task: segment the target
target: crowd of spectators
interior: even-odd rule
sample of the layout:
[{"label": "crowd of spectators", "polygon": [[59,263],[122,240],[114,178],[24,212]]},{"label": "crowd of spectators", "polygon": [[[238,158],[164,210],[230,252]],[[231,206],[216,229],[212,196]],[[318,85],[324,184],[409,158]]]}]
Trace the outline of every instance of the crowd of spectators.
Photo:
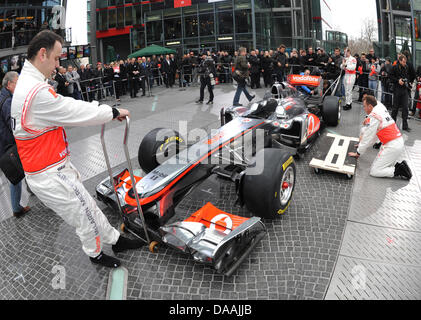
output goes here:
[{"label": "crowd of spectators", "polygon": [[[140,57],[106,63],[99,62],[95,65],[82,65],[78,68],[71,66],[67,68],[60,67],[50,80],[51,84],[55,87],[58,93],[87,101],[100,100],[109,96],[114,96],[119,102],[121,96],[128,95],[132,98],[136,98],[141,89],[141,96],[145,96],[154,86],[164,86],[168,88],[175,86],[184,87],[200,83],[200,64],[204,57],[214,59],[216,71],[216,83],[233,83],[232,74],[238,54],[236,50],[232,55],[226,51],[212,52],[207,51],[197,55],[193,52],[181,56],[169,55],[154,55],[150,57]],[[285,81],[288,74],[304,74],[304,72],[322,76],[325,82],[336,79],[344,72],[341,68],[344,58],[343,50],[336,48],[332,53],[328,53],[322,48],[292,49],[288,53],[285,46],[281,45],[275,50],[260,51],[256,49],[248,52],[247,57],[250,77],[249,86],[253,89],[264,87],[269,87],[276,81]],[[381,100],[388,108],[392,108],[394,88],[393,66],[399,63],[387,57],[381,60],[372,49],[367,53],[355,53],[354,56],[357,60],[357,79],[355,84],[359,89],[359,102],[365,92],[377,96],[381,88]],[[416,69],[412,66],[408,52],[402,52],[407,58],[408,64],[407,87],[418,86],[421,90],[421,66]],[[417,107],[419,96],[419,88],[415,92],[414,101],[409,108],[409,115],[414,115]],[[343,86],[339,86],[339,95],[344,95]]]}]

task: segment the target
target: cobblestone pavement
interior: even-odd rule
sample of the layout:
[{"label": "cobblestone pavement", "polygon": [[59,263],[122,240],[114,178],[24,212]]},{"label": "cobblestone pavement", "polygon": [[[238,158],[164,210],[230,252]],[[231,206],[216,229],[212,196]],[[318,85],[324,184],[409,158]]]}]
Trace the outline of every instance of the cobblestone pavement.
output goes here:
[{"label": "cobblestone pavement", "polygon": [[[323,135],[303,158],[297,161],[297,182],[291,205],[281,220],[264,221],[269,233],[244,262],[233,276],[229,278],[215,273],[213,269],[194,262],[188,257],[168,248],[162,248],[158,254],[152,254],[145,248],[118,254],[123,264],[129,271],[127,299],[324,299],[326,295],[340,252],[349,210],[354,181],[334,172],[316,175],[308,165],[315,151],[323,141]],[[0,299],[105,299],[109,270],[92,264],[82,251],[80,242],[73,230],[51,211],[47,209],[34,197],[29,197],[32,212],[20,219],[11,218],[9,213],[4,208],[0,225]],[[189,131],[193,128],[203,128],[207,130],[218,127],[219,108],[231,104],[234,87],[230,85],[216,86],[214,106],[195,105],[199,88],[189,88],[185,91],[174,89],[162,90],[153,97],[134,100],[123,98],[122,105],[132,111],[132,128],[129,147],[133,165],[138,168],[136,157],[137,148],[144,134],[156,127],[179,128],[179,121],[187,121]],[[76,128],[68,130],[72,161],[81,172],[86,188],[94,195],[96,185],[107,175],[104,162],[99,151],[99,127],[93,128]],[[249,217],[247,210],[234,206],[235,191],[232,185],[212,176],[202,184],[179,205],[177,213],[181,218],[193,212],[209,201],[224,211]],[[354,109],[342,114],[342,121],[338,127],[326,130],[350,136],[358,136],[358,125],[363,117],[360,105],[354,103]],[[117,152],[124,128],[118,122],[107,126],[107,141],[111,144],[112,164],[115,169],[125,167],[122,152]],[[120,222],[119,216],[100,202],[100,207],[113,225],[118,229]],[[65,289],[53,289],[58,267],[65,270]],[[265,89],[256,90],[258,97],[263,97]],[[104,251],[111,254],[111,247],[106,247]],[[4,192],[2,202],[8,200]]]}]

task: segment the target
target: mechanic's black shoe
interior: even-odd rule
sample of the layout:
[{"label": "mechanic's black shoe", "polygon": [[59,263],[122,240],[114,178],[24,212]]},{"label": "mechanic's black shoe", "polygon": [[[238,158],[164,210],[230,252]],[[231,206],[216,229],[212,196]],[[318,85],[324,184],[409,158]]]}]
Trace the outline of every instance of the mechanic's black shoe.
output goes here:
[{"label": "mechanic's black shoe", "polygon": [[27,212],[31,210],[29,206],[25,206],[27,207],[22,207],[20,211],[18,212],[13,212],[13,216],[17,218],[19,218],[26,214]]},{"label": "mechanic's black shoe", "polygon": [[134,239],[136,240],[129,239],[122,236],[120,236],[116,244],[112,246],[112,250],[116,253],[131,249],[136,249],[140,248],[146,244],[145,242],[139,239]]},{"label": "mechanic's black shoe", "polygon": [[382,144],[381,142],[377,142],[379,143],[375,143],[373,146],[373,149],[380,149],[380,148]]},{"label": "mechanic's black shoe", "polygon": [[197,104],[203,104],[203,101],[201,100],[196,101]]},{"label": "mechanic's black shoe", "polygon": [[206,104],[208,105],[213,104],[213,101],[208,101]]},{"label": "mechanic's black shoe", "polygon": [[402,129],[404,131],[411,132],[411,129],[408,127],[406,127]]},{"label": "mechanic's black shoe", "polygon": [[343,110],[347,111],[351,109],[351,106],[349,105],[345,105],[343,108]]},{"label": "mechanic's black shoe", "polygon": [[412,172],[408,165],[406,161],[405,160],[400,163],[396,163],[395,165],[395,169],[394,176],[396,177],[400,177],[405,178],[409,181],[412,177]]},{"label": "mechanic's black shoe", "polygon": [[118,259],[107,255],[102,252],[101,251],[100,255],[94,258],[90,257],[90,259],[92,263],[101,265],[107,267],[112,268],[116,268],[120,266],[122,264],[121,263]]}]

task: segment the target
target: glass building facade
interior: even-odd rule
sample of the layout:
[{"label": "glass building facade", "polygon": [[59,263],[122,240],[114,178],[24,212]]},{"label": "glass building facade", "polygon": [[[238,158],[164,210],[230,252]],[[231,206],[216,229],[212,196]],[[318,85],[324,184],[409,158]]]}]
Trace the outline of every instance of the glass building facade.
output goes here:
[{"label": "glass building facade", "polygon": [[412,0],[377,0],[378,29],[379,39],[379,48],[376,48],[378,52],[377,53],[383,57],[389,56],[394,59],[396,58],[396,53],[401,52],[402,48],[406,47],[412,54],[414,46],[413,40],[414,24],[412,20]]},{"label": "glass building facade", "polygon": [[[103,50],[108,45],[113,45],[123,58],[130,53],[151,44],[156,44],[175,49],[180,53],[191,51],[200,52],[204,50],[222,50],[233,51],[242,45],[248,48],[273,49],[284,43],[287,47],[304,48],[317,45],[317,40],[323,40],[323,34],[320,23],[320,17],[315,17],[313,13],[313,4],[322,0],[191,0],[187,6],[178,7],[180,0],[131,1],[125,0],[96,0],[96,32],[99,50]],[[123,42],[131,44],[127,49]]]},{"label": "glass building facade", "polygon": [[32,38],[40,28],[45,21],[49,21],[52,15],[53,6],[62,4],[60,0],[41,1],[25,0],[0,0],[0,50],[12,47],[12,35],[13,23],[15,28],[15,46],[22,46],[27,45]]},{"label": "glass building facade", "polygon": [[415,62],[416,66],[417,66],[421,65],[421,0],[412,0],[412,12],[414,24],[413,33],[414,42],[415,50]]}]

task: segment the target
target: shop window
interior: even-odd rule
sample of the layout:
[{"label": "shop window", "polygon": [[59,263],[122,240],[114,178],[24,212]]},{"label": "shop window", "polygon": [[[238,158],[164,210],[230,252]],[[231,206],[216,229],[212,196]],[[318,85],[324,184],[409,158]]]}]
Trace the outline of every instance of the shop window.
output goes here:
[{"label": "shop window", "polygon": [[199,23],[200,29],[199,27],[200,32],[200,36],[204,36],[213,35],[214,33],[214,15],[212,14],[203,14],[199,15]]},{"label": "shop window", "polygon": [[133,7],[131,6],[127,7],[125,7],[125,24],[126,26],[130,26],[134,24],[133,21]]},{"label": "shop window", "polygon": [[146,25],[147,41],[149,42],[158,41],[162,41],[162,21],[160,20],[155,20],[157,21],[152,21],[147,23]]},{"label": "shop window", "polygon": [[124,26],[124,7],[119,7],[121,8],[117,8],[117,28],[123,28]]},{"label": "shop window", "polygon": [[410,1],[408,0],[391,0],[392,10],[407,11],[411,11]]},{"label": "shop window", "polygon": [[117,24],[117,22],[116,9],[110,9],[112,10],[108,10],[108,27],[111,28],[116,28]]},{"label": "shop window", "polygon": [[233,26],[233,15],[232,11],[227,11],[229,12],[219,12],[218,15],[218,34],[230,34],[234,33]]},{"label": "shop window", "polygon": [[185,37],[197,37],[198,35],[198,20],[197,16],[188,16],[184,18],[185,33]]},{"label": "shop window", "polygon": [[165,39],[174,39],[181,38],[181,18],[174,18],[172,19],[164,19],[164,31]]},{"label": "shop window", "polygon": [[251,33],[252,31],[252,23],[251,10],[236,10],[235,13],[235,25],[236,33]]}]

